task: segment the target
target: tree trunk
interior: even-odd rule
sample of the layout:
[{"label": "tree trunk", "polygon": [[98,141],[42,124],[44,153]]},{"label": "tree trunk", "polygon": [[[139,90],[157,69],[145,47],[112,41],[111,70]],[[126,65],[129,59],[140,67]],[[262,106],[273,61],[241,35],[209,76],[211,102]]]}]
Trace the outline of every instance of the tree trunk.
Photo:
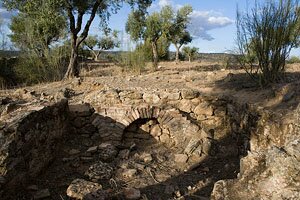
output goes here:
[{"label": "tree trunk", "polygon": [[189,62],[191,62],[191,56],[187,56],[189,57]]},{"label": "tree trunk", "polygon": [[175,60],[176,64],[179,63],[179,47],[175,44],[176,51],[176,55]]},{"label": "tree trunk", "polygon": [[98,53],[97,53],[93,50],[91,50],[94,56],[94,61],[98,61]]},{"label": "tree trunk", "polygon": [[98,51],[95,55],[95,61],[99,61],[99,57],[101,53],[101,51],[99,49]]},{"label": "tree trunk", "polygon": [[78,52],[79,46],[77,44],[77,37],[73,36],[72,38],[72,42],[71,47],[72,47],[71,52],[70,61],[67,70],[65,74],[64,79],[69,79],[74,77],[78,77],[79,76],[78,61]]},{"label": "tree trunk", "polygon": [[152,46],[153,56],[153,70],[156,71],[158,66],[158,57],[157,46],[156,42],[152,42]]}]

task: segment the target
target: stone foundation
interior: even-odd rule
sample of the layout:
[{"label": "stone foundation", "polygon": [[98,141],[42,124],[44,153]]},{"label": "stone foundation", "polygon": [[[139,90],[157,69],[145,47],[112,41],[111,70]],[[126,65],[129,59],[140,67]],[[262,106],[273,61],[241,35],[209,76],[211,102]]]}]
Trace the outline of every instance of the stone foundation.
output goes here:
[{"label": "stone foundation", "polygon": [[[279,181],[282,176],[275,177],[275,179],[261,178],[269,176],[267,172],[281,174],[287,174],[287,169],[291,169],[289,163],[296,163],[294,159],[298,156],[296,140],[291,139],[296,128],[290,123],[277,124],[266,112],[260,112],[246,104],[239,105],[228,97],[209,97],[201,96],[198,92],[190,90],[174,91],[148,91],[144,92],[130,91],[119,91],[110,89],[95,92],[86,96],[83,104],[69,104],[64,100],[59,103],[29,110],[20,115],[13,117],[0,127],[1,138],[0,181],[2,192],[14,191],[10,188],[24,188],[28,182],[45,173],[50,165],[58,159],[59,164],[79,167],[86,181],[79,177],[75,177],[81,184],[86,182],[94,187],[94,181],[98,188],[102,188],[101,184],[113,177],[117,181],[137,180],[143,176],[151,177],[144,184],[143,188],[170,180],[186,171],[190,171],[200,166],[204,161],[216,158],[233,159],[238,160],[244,156],[251,150],[250,154],[241,160],[241,170],[238,179],[216,182],[212,198],[217,199],[242,199],[251,193],[251,188],[264,188],[274,182]],[[288,160],[281,171],[276,171],[276,163],[284,162]],[[158,171],[157,167],[161,164],[172,169]],[[267,197],[278,198],[278,193],[273,195],[274,191],[268,191]],[[67,193],[84,198],[84,193],[77,194],[72,190]],[[292,187],[287,179],[283,179],[287,182],[282,188]],[[263,182],[255,181],[253,177],[267,181]],[[100,193],[104,193],[109,196],[109,192],[104,189]],[[69,140],[73,138],[77,138],[76,144]],[[76,188],[75,180],[71,188]],[[249,185],[248,189],[239,187]],[[153,174],[152,170],[156,170],[157,174]],[[296,172],[294,167],[291,172]]]}]

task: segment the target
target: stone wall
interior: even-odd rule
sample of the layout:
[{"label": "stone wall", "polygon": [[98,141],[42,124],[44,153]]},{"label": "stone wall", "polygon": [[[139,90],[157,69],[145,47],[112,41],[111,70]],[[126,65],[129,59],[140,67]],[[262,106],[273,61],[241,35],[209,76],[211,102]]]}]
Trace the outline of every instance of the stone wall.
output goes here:
[{"label": "stone wall", "polygon": [[247,199],[251,200],[258,199],[289,199],[294,200],[299,199],[300,193],[300,180],[299,176],[300,166],[300,131],[299,127],[300,122],[299,118],[300,108],[297,108],[292,116],[281,116],[275,113],[264,111],[259,111],[260,115],[258,119],[256,128],[253,128],[251,132],[251,139],[250,141],[251,149],[246,157],[241,160],[240,165],[240,172],[236,180],[225,180],[219,181],[215,184],[211,199],[216,200],[222,199],[226,200],[235,199]]},{"label": "stone wall", "polygon": [[[169,148],[177,158],[184,158],[187,169],[194,167],[207,157],[217,155],[221,157],[241,157],[249,155],[241,159],[241,170],[238,179],[216,182],[212,198],[217,199],[268,198],[279,199],[282,192],[286,195],[282,197],[294,199],[292,191],[298,192],[299,185],[292,185],[293,181],[299,183],[298,177],[299,167],[299,130],[296,122],[287,118],[276,118],[277,115],[245,104],[238,104],[229,97],[211,97],[204,96],[193,90],[169,91],[121,91],[113,89],[91,92],[84,99],[84,104],[69,104],[65,101],[56,104],[33,108],[17,114],[0,123],[0,184],[5,185],[5,189],[24,183],[31,178],[36,177],[55,157],[55,152],[59,151],[62,139],[69,134],[81,134],[93,139],[117,145],[121,144],[124,137],[124,131],[138,120],[154,120],[156,125],[149,125],[149,134],[157,141]],[[253,192],[256,188],[258,192]]]},{"label": "stone wall", "polygon": [[[100,137],[105,141],[112,141],[121,142],[123,130],[136,120],[141,119],[156,119],[159,123],[160,129],[165,129],[158,135],[154,136],[157,141],[161,142],[170,147],[178,154],[183,154],[188,156],[188,161],[190,165],[198,163],[208,155],[218,153],[227,156],[234,156],[245,155],[249,149],[249,141],[251,129],[256,125],[257,116],[251,112],[247,105],[240,105],[234,102],[228,97],[211,97],[203,96],[196,91],[192,90],[172,91],[120,91],[113,89],[106,89],[108,90],[97,91],[87,95],[84,101],[91,104],[95,111],[93,123],[98,129]],[[110,120],[112,123],[110,131],[106,125]],[[232,143],[228,146],[228,140]]]},{"label": "stone wall", "polygon": [[50,106],[30,107],[24,108],[18,112],[18,115],[7,120],[2,124],[0,132],[1,137],[0,140],[0,166],[1,186],[5,186],[5,189],[9,191],[9,188],[15,187],[24,184],[32,178],[36,177],[46,166],[48,166],[55,157],[55,152],[58,151],[58,146],[60,140],[68,133],[67,128],[68,121],[67,114],[67,101],[63,101]]}]

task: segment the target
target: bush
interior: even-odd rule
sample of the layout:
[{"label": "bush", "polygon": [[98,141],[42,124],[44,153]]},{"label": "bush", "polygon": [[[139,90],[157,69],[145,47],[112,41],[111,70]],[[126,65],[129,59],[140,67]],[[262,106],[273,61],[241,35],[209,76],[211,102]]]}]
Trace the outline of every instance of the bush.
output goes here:
[{"label": "bush", "polygon": [[287,62],[290,64],[299,63],[300,63],[300,58],[296,56],[292,56],[292,58],[291,56]]},{"label": "bush", "polygon": [[16,79],[15,72],[13,68],[17,60],[18,59],[12,58],[6,58],[2,57],[1,59],[0,57],[0,88],[4,89],[15,85],[17,81]]},{"label": "bush", "polygon": [[147,57],[142,49],[137,48],[135,51],[131,52],[122,52],[119,58],[118,59],[118,65],[122,66],[125,70],[127,70],[140,74],[145,67],[147,61]]},{"label": "bush", "polygon": [[19,84],[23,84],[28,85],[44,82],[57,81],[62,79],[67,67],[69,58],[69,52],[66,46],[61,46],[59,47],[55,47],[48,51],[45,57],[39,57],[34,54],[26,53],[20,56],[14,67],[14,70]]},{"label": "bush", "polygon": [[248,74],[262,86],[271,83],[279,81],[284,73],[286,63],[286,59],[289,55],[291,49],[297,45],[298,34],[300,30],[299,21],[300,12],[298,5],[298,0],[281,0],[279,1],[266,1],[265,4],[259,4],[256,0],[255,7],[250,12],[245,14],[237,13],[237,42],[239,54],[241,55],[239,61]]}]

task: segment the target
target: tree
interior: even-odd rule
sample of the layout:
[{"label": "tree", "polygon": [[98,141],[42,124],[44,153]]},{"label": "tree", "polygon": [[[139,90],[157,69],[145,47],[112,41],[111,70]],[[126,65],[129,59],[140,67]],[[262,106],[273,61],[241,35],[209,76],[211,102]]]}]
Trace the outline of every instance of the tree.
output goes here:
[{"label": "tree", "polygon": [[[261,85],[266,85],[280,80],[285,69],[286,61],[292,48],[297,46],[297,41],[300,29],[298,25],[300,13],[298,7],[298,0],[282,0],[278,1],[267,1],[263,4],[259,4],[256,0],[255,7],[247,13],[241,14],[238,10],[237,15],[237,39],[238,53],[242,56],[238,56],[238,59],[248,74]],[[255,54],[255,59],[247,59],[247,56]]]},{"label": "tree", "polygon": [[192,38],[190,34],[187,30],[187,26],[190,22],[190,18],[189,17],[193,10],[191,6],[187,5],[180,8],[176,13],[171,6],[166,6],[162,9],[162,13],[168,13],[163,15],[166,19],[168,21],[167,26],[165,30],[165,33],[167,37],[175,47],[176,51],[176,59],[175,57],[176,62],[179,62],[179,58],[180,48],[184,45],[189,44],[192,40]]},{"label": "tree", "polygon": [[152,14],[145,17],[142,13],[138,12],[138,11],[130,13],[126,24],[126,30],[134,41],[138,41],[142,38],[144,40],[144,44],[150,43],[151,45],[152,50],[153,70],[156,70],[158,65],[159,57],[158,47],[158,43],[160,39],[163,35],[165,30],[167,30],[168,25],[168,21],[170,13],[164,12],[163,10],[160,12],[153,12]]},{"label": "tree", "polygon": [[[105,30],[108,25],[107,23],[111,14],[116,13],[118,9],[122,6],[124,2],[130,4],[133,9],[136,4],[138,9],[145,12],[148,6],[150,6],[153,0],[112,0],[108,1],[100,0],[88,0],[84,1],[80,0],[3,0],[5,7],[13,9],[17,9],[21,12],[27,11],[25,10],[31,7],[42,2],[54,6],[61,14],[67,16],[70,34],[71,44],[71,51],[70,60],[67,71],[64,78],[70,78],[74,76],[79,76],[78,61],[78,51],[80,46],[87,37],[88,36],[90,27],[94,20],[97,14],[100,18],[100,26]],[[87,20],[85,24],[83,19],[85,15],[88,15]]]},{"label": "tree", "polygon": [[10,27],[12,33],[10,36],[11,40],[16,46],[22,50],[27,51],[32,51],[39,57],[45,57],[45,55],[49,49],[51,44],[55,42],[64,37],[66,30],[67,23],[65,18],[59,15],[55,9],[49,5],[43,4],[39,6],[39,12],[35,13],[31,11],[29,14],[25,13],[20,13],[12,18],[12,21]]},{"label": "tree", "polygon": [[[99,56],[102,52],[104,50],[109,50],[120,46],[120,41],[118,41],[118,31],[114,30],[112,33],[108,32],[104,33],[104,37],[98,38],[98,36],[88,36],[84,42],[84,46],[85,46],[93,53],[95,62],[96,61],[98,61]],[[98,46],[98,50],[93,49]]]},{"label": "tree", "polygon": [[153,69],[156,70],[158,66],[158,52],[157,43],[162,34],[162,28],[161,30],[162,22],[159,13],[157,13],[155,12],[147,18],[146,23],[145,38],[151,43],[153,56]]},{"label": "tree", "polygon": [[183,49],[182,49],[185,56],[187,56],[189,60],[190,63],[191,61],[195,56],[198,52],[199,48],[194,47],[190,47],[186,46],[187,47],[183,47]]}]

